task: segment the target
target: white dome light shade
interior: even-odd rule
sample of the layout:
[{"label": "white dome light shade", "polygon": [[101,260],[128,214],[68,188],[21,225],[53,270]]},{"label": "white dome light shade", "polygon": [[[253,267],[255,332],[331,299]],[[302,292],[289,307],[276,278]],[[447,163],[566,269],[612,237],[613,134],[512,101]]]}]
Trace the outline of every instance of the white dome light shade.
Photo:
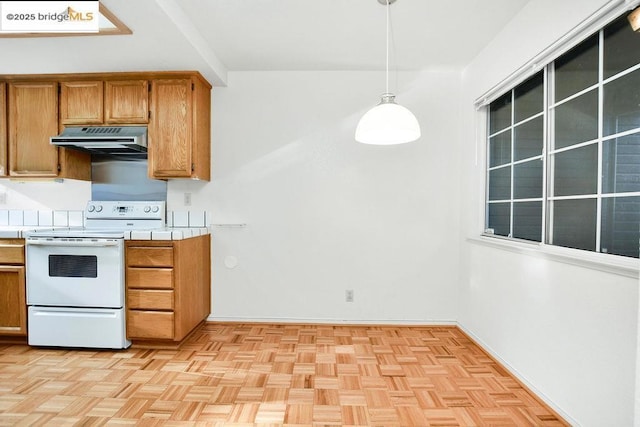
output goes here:
[{"label": "white dome light shade", "polygon": [[400,144],[414,141],[421,136],[420,126],[415,116],[409,109],[397,104],[392,100],[386,100],[383,95],[383,101],[379,104],[368,111],[360,120],[356,128],[355,137],[356,141],[367,144],[380,145],[389,145]]}]

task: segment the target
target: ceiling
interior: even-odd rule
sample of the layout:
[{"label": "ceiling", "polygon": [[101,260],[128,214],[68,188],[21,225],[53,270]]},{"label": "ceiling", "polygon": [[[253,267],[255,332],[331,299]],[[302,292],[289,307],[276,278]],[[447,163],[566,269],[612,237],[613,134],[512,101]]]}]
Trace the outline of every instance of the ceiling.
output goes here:
[{"label": "ceiling", "polygon": [[[101,0],[103,4],[133,31],[133,35],[0,39],[0,48],[3,58],[0,74],[183,69],[198,69],[216,85],[225,85],[227,71],[248,70],[383,70],[385,62],[385,8],[375,0],[135,0]],[[455,67],[460,68],[469,63],[526,4],[528,0],[399,0],[391,6],[392,44],[390,65],[393,69],[412,70]]]}]

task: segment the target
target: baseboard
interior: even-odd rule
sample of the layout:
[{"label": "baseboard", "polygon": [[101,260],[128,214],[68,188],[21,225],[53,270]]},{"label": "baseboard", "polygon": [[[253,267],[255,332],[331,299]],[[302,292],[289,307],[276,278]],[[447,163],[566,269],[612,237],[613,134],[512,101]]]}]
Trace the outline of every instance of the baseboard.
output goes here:
[{"label": "baseboard", "polygon": [[288,317],[258,318],[254,317],[220,316],[215,316],[211,315],[205,320],[208,322],[248,323],[281,323],[304,324],[323,324],[346,325],[374,325],[397,326],[457,326],[456,320],[433,320],[393,319],[387,319],[383,320],[377,319],[342,319],[320,318],[298,318]]},{"label": "baseboard", "polygon": [[553,411],[566,422],[573,426],[579,427],[581,425],[568,414],[565,412],[540,390],[531,383],[527,378],[500,356],[488,345],[481,339],[458,322],[456,324],[460,330],[466,334],[478,346],[513,376],[518,381],[536,397]]}]

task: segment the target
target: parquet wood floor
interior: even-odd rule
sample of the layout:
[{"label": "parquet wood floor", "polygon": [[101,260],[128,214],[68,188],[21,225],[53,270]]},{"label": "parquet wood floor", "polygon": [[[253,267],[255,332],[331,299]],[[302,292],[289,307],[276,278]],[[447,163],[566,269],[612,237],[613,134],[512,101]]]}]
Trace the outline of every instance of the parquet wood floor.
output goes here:
[{"label": "parquet wood floor", "polygon": [[155,425],[270,426],[554,426],[567,425],[530,393],[456,327],[422,327],[237,324],[206,323],[178,350],[136,349],[105,351],[32,348],[24,345],[0,345],[0,426],[92,426]]}]

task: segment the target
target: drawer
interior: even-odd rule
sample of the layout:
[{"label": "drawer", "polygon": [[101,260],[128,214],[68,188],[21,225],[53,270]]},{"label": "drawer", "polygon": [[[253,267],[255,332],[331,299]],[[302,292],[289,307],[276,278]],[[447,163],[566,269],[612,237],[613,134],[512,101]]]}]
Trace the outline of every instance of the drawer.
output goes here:
[{"label": "drawer", "polygon": [[173,289],[173,268],[143,268],[127,267],[126,280],[127,288],[150,288]]},{"label": "drawer", "polygon": [[173,247],[144,247],[132,246],[127,248],[126,257],[126,262],[128,266],[137,267],[173,267]]},{"label": "drawer", "polygon": [[25,261],[24,249],[25,247],[23,239],[2,239],[0,242],[0,264],[8,264],[23,265]]},{"label": "drawer", "polygon": [[173,339],[174,335],[174,312],[145,311],[131,310],[127,311],[127,336],[131,339],[139,338],[154,339]]},{"label": "drawer", "polygon": [[170,290],[151,290],[129,289],[127,292],[127,308],[132,309],[155,310],[173,310],[174,306],[174,293]]}]

